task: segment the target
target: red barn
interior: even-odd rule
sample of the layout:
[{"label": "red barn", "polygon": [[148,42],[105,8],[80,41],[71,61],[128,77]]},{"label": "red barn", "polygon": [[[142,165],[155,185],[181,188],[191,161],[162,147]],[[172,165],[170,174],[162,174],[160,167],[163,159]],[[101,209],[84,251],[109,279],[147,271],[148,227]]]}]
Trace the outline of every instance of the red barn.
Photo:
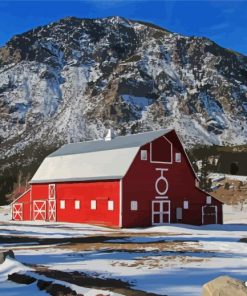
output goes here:
[{"label": "red barn", "polygon": [[30,182],[31,188],[12,204],[12,220],[35,220],[88,223],[116,227],[143,227],[168,223],[184,223],[198,225],[205,224],[222,223],[222,203],[198,188],[198,180],[179,138],[174,130],[161,130],[157,131],[111,138],[110,134],[103,140],[99,140],[68,144],[63,146],[59,149],[45,158]]}]

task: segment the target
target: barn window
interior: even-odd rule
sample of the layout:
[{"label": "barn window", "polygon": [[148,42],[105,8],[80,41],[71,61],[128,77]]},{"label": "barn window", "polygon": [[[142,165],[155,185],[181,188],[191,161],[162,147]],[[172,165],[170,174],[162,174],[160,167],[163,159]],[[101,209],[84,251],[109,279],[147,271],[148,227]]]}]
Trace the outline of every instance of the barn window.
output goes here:
[{"label": "barn window", "polygon": [[137,211],[138,209],[138,202],[136,201],[131,201],[131,211]]},{"label": "barn window", "polygon": [[188,201],[184,201],[183,203],[183,207],[184,209],[188,209],[189,207],[189,202]]},{"label": "barn window", "polygon": [[91,208],[92,210],[96,210],[96,200],[91,200]]},{"label": "barn window", "polygon": [[75,200],[74,205],[75,209],[80,209],[80,201],[79,200]]},{"label": "barn window", "polygon": [[147,150],[141,150],[141,160],[147,160]]},{"label": "barn window", "polygon": [[114,209],[114,202],[110,200],[108,202],[108,210],[113,211]]},{"label": "barn window", "polygon": [[212,201],[211,196],[207,196],[206,201],[207,204],[211,204]]},{"label": "barn window", "polygon": [[175,153],[175,161],[177,162],[181,162],[181,153]]},{"label": "barn window", "polygon": [[65,209],[65,200],[60,200],[60,209]]}]

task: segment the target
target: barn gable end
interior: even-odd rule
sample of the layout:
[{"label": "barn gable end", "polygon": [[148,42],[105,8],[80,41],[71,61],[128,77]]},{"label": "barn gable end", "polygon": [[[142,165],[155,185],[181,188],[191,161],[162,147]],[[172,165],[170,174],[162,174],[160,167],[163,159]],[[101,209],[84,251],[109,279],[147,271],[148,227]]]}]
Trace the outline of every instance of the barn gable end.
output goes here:
[{"label": "barn gable end", "polygon": [[[122,207],[126,210],[123,213],[123,227],[143,227],[157,224],[172,223],[202,224],[202,214],[203,206],[207,205],[206,201],[208,194],[202,191],[196,187],[196,175],[181,143],[175,131],[171,131],[164,136],[171,144],[171,150],[168,150],[166,144],[164,147],[165,153],[173,153],[170,157],[171,161],[161,161],[153,162],[151,154],[156,152],[152,148],[154,142],[158,143],[164,140],[161,137],[141,147],[136,157],[123,180],[123,203]],[[217,220],[218,223],[222,223],[221,203],[212,197],[212,206],[217,206],[217,218],[212,223]],[[146,161],[141,159],[141,155],[142,151],[146,151],[147,157]],[[131,210],[131,202],[137,203],[137,210]],[[162,152],[158,151],[158,157]]]}]

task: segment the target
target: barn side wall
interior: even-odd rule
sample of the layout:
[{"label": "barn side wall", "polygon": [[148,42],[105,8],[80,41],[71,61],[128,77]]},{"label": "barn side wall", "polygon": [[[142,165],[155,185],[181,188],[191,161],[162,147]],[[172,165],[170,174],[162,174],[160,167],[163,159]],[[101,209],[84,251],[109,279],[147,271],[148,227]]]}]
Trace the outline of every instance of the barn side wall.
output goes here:
[{"label": "barn side wall", "polygon": [[26,192],[20,197],[12,204],[12,219],[15,220],[13,216],[13,205],[17,203],[18,205],[18,203],[22,204],[22,219],[23,221],[27,221],[30,220],[30,213],[31,195],[31,190],[29,190]]},{"label": "barn side wall", "polygon": [[[170,223],[184,223],[198,225],[202,225],[202,206],[206,205],[206,193],[198,189],[195,185],[195,176],[186,155],[183,150],[182,146],[175,132],[171,132],[165,136],[172,144],[172,154],[173,164],[153,163],[150,162],[150,144],[145,145],[139,150],[147,150],[148,155],[147,160],[141,160],[140,151],[137,155],[128,172],[123,180],[123,227],[144,227],[152,225],[152,201],[159,200],[155,198],[160,195],[156,192],[155,183],[161,174],[158,169],[169,169],[163,173],[168,182],[168,190],[166,195],[170,201],[171,210],[170,213]],[[218,222],[222,224],[222,206],[220,202],[212,198],[212,205],[218,205]],[[138,210],[133,212],[130,208],[131,201],[138,201]],[[182,220],[176,219],[176,208],[182,208]],[[175,153],[181,153],[181,162],[175,162]],[[169,146],[163,145],[163,154],[169,153]],[[183,202],[188,200],[189,204],[189,209],[183,209]]]},{"label": "barn side wall", "polygon": [[[110,180],[108,181],[83,182],[59,183],[56,184],[56,221],[63,222],[70,222],[85,223],[109,226],[112,227],[119,227],[119,180]],[[48,189],[49,184],[32,184],[32,200],[46,200],[48,204]],[[110,199],[114,204],[114,210],[108,210],[108,202]],[[96,210],[91,209],[91,200],[96,200]],[[80,209],[75,209],[75,201],[80,200]],[[65,201],[65,209],[61,209],[60,204],[61,199]],[[48,210],[48,205],[47,206],[47,212]]]}]

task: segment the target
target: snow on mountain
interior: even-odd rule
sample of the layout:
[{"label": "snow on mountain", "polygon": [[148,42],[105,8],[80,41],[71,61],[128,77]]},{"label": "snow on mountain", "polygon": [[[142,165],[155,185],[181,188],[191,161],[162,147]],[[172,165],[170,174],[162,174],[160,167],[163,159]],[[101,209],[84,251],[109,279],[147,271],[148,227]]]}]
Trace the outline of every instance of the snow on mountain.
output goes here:
[{"label": "snow on mountain", "polygon": [[246,143],[247,135],[247,57],[223,48],[205,38],[181,36],[151,24],[114,17],[99,19],[81,19],[70,17],[13,37],[4,47],[0,48],[0,158],[2,165],[11,159],[17,161],[24,154],[32,161],[30,151],[38,153],[39,149],[58,146],[63,143],[102,137],[106,127],[112,126],[118,135],[168,127],[175,127],[188,147],[196,143],[205,144],[239,144]]}]

